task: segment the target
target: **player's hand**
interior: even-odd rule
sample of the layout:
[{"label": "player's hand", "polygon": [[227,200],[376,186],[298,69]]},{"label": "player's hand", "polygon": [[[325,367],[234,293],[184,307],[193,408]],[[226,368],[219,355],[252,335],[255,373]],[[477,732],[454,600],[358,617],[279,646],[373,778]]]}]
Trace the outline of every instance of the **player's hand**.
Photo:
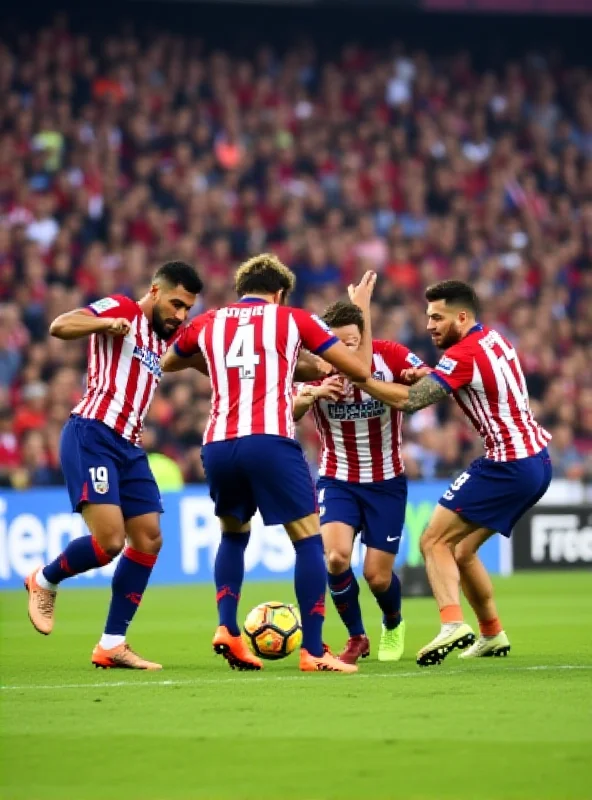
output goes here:
[{"label": "player's hand", "polygon": [[341,376],[333,375],[334,376],[327,377],[319,387],[311,387],[315,390],[316,398],[314,399],[328,399],[336,402],[343,393],[344,380]]},{"label": "player's hand", "polygon": [[116,337],[121,336],[125,336],[131,331],[131,325],[130,321],[124,318],[107,318],[106,322],[109,323],[105,331],[108,335]]},{"label": "player's hand", "polygon": [[423,367],[419,368],[409,368],[402,371],[400,375],[400,380],[407,385],[411,385],[417,383],[419,380],[432,372],[431,368],[427,367]]},{"label": "player's hand", "polygon": [[377,279],[377,273],[371,270],[366,272],[357,286],[350,284],[348,287],[348,294],[351,302],[360,307],[365,308],[369,307],[371,299]]}]

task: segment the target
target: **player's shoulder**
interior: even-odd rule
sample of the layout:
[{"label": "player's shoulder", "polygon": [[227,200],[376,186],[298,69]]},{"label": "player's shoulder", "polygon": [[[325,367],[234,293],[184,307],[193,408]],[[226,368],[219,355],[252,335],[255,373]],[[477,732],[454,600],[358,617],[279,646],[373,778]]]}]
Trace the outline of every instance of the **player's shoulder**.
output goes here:
[{"label": "player's shoulder", "polygon": [[131,321],[142,314],[142,310],[136,301],[124,295],[117,294],[109,295],[87,304],[85,309],[97,316],[103,316],[122,317]]},{"label": "player's shoulder", "polygon": [[407,368],[418,368],[424,366],[422,359],[411,351],[408,347],[398,342],[385,340],[373,339],[372,346],[373,355],[381,356],[387,363],[391,363],[401,370]]}]

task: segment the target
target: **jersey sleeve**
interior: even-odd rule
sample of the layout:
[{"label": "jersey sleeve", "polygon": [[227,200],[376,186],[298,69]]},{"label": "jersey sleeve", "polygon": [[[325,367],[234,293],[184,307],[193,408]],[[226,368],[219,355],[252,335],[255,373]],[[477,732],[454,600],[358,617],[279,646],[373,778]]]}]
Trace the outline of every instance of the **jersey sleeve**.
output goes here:
[{"label": "jersey sleeve", "polygon": [[196,317],[180,331],[173,344],[174,352],[181,357],[188,358],[199,352],[198,338],[204,326],[212,317],[212,312],[207,312]]},{"label": "jersey sleeve", "polygon": [[388,368],[392,371],[395,380],[399,380],[403,371],[407,369],[416,368],[420,368],[426,366],[420,357],[414,353],[401,343],[378,340],[373,341],[373,353],[381,356],[384,360]]},{"label": "jersey sleeve", "polygon": [[431,373],[431,377],[435,379],[450,392],[458,390],[472,381],[473,371],[473,357],[471,351],[461,343],[453,346],[447,350]]},{"label": "jersey sleeve", "polygon": [[86,306],[85,310],[100,318],[106,318],[108,317],[128,319],[131,323],[138,313],[138,304],[129,298],[122,295],[114,295],[102,298]]},{"label": "jersey sleeve", "polygon": [[329,327],[316,315],[300,309],[291,309],[291,313],[300,333],[303,346],[314,354],[319,355],[339,341],[337,337],[333,335]]}]

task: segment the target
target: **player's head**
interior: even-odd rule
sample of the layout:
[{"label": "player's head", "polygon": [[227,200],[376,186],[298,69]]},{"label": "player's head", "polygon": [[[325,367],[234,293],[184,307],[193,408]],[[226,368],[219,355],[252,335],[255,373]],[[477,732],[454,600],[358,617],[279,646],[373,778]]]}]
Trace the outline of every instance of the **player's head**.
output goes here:
[{"label": "player's head", "polygon": [[323,320],[331,329],[334,334],[350,349],[355,351],[359,348],[364,328],[364,321],[362,313],[359,307],[348,301],[337,301],[328,306],[323,315]]},{"label": "player's head", "polygon": [[428,302],[427,313],[428,318],[427,329],[430,334],[435,345],[441,349],[446,349],[460,340],[474,324],[479,313],[479,301],[474,290],[469,284],[455,280],[447,280],[432,285],[427,288],[425,295]]},{"label": "player's head", "polygon": [[275,304],[282,305],[286,303],[288,297],[295,285],[295,276],[274,254],[264,253],[253,257],[241,265],[238,269],[235,276],[235,288],[239,297],[249,296],[266,298]]},{"label": "player's head", "polygon": [[203,290],[203,283],[193,267],[181,261],[173,261],[166,263],[157,270],[153,278],[150,290],[150,295],[153,302],[153,314],[152,325],[159,338],[169,339],[186,319],[189,311],[195,302],[197,295]]}]

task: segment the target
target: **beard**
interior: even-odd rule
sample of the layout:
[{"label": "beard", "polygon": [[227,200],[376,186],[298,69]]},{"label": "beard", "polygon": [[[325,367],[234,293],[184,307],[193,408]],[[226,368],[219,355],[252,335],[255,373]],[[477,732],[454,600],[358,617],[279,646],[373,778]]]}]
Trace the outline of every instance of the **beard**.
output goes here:
[{"label": "beard", "polygon": [[440,341],[437,346],[440,350],[445,350],[460,341],[461,337],[461,332],[457,329],[456,325],[452,325],[448,330],[442,337]]},{"label": "beard", "polygon": [[166,340],[172,337],[178,329],[179,325],[176,321],[164,319],[158,307],[156,305],[153,310],[152,327],[159,338]]}]

